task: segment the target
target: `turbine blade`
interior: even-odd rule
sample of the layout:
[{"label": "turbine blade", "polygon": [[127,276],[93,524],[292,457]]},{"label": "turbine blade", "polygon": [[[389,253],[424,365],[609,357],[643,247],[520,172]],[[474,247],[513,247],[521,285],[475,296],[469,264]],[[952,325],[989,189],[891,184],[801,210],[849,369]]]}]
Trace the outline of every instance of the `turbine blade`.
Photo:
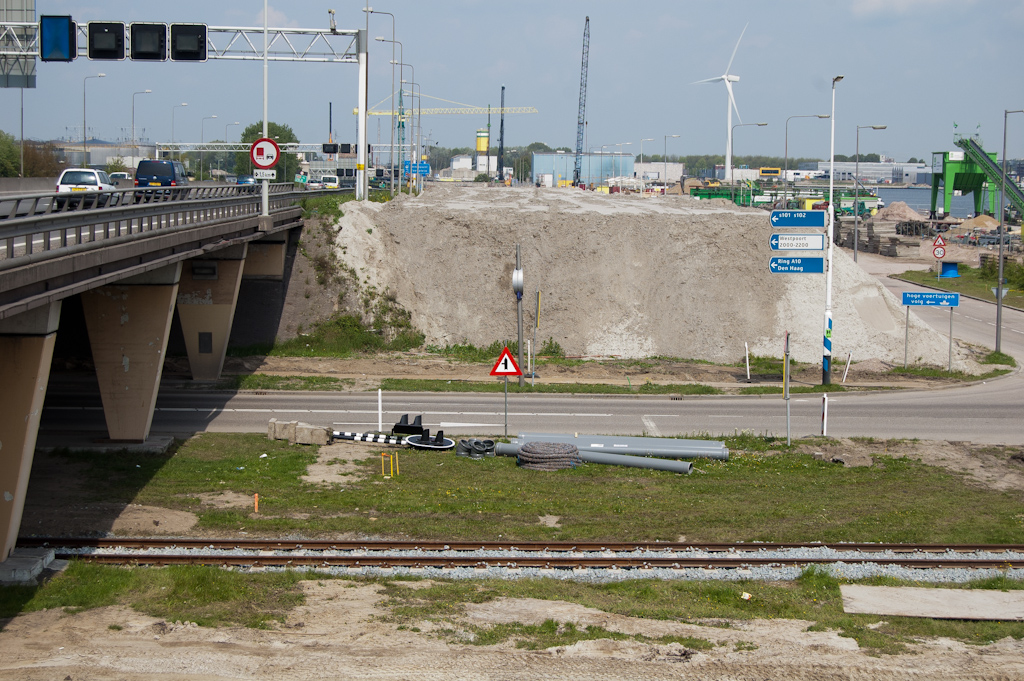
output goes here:
[{"label": "turbine blade", "polygon": [[729,74],[733,61],[735,57],[741,40],[746,30],[749,25],[749,23],[744,26],[744,28],[738,40],[728,64],[725,74]]},{"label": "turbine blade", "polygon": [[716,82],[723,79],[722,75],[717,77],[697,81],[690,84],[703,84]]},{"label": "turbine blade", "polygon": [[742,123],[742,119],[738,110],[735,100],[731,82],[727,80],[725,81],[728,92],[729,100],[731,105],[736,114],[739,123]]}]

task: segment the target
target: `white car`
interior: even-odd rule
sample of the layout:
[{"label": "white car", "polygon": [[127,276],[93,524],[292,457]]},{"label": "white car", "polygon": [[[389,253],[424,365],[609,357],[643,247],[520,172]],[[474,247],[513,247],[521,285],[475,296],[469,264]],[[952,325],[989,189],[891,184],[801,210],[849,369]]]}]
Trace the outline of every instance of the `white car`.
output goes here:
[{"label": "white car", "polygon": [[340,187],[339,180],[338,176],[334,175],[322,175],[321,180],[324,189],[339,189]]},{"label": "white car", "polygon": [[[99,192],[116,190],[117,188],[105,171],[85,168],[67,168],[60,174],[55,191],[59,194],[73,194],[87,192]],[[107,202],[107,196],[102,195],[97,198],[97,205],[104,206]],[[69,205],[74,206],[78,204],[80,200],[76,199],[68,201]],[[58,199],[57,208],[63,208],[64,200]]]}]

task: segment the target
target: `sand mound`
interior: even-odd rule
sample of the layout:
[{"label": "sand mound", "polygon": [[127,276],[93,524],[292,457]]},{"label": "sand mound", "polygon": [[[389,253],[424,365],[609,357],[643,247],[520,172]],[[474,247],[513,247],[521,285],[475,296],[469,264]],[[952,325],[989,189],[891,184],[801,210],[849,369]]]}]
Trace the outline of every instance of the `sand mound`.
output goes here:
[{"label": "sand mound", "polygon": [[[521,244],[525,276],[524,325],[527,339],[532,332],[537,289],[542,291],[538,342],[551,337],[570,355],[638,357],[662,355],[722,362],[739,361],[747,341],[753,354],[780,356],[784,334],[788,329],[795,360],[820,363],[826,287],[822,274],[770,274],[770,228],[767,212],[673,196],[649,198],[552,189],[437,186],[414,198],[388,204],[346,204],[337,243],[339,256],[367,285],[391,292],[425,334],[427,344],[444,345],[465,342],[481,345],[516,337],[516,302],[511,286],[516,244]],[[838,249],[834,254],[833,356],[903,362],[904,310],[896,299]],[[911,314],[910,345],[913,357],[942,357],[947,350],[947,340]]]},{"label": "sand mound", "polygon": [[988,215],[980,215],[963,222],[955,231],[958,233],[967,233],[976,230],[983,230],[988,231],[997,229],[999,225],[999,221],[993,217]]},{"label": "sand mound", "polygon": [[875,220],[900,222],[907,221],[921,221],[928,218],[924,215],[909,207],[905,202],[895,201],[887,206],[879,210],[874,217]]}]

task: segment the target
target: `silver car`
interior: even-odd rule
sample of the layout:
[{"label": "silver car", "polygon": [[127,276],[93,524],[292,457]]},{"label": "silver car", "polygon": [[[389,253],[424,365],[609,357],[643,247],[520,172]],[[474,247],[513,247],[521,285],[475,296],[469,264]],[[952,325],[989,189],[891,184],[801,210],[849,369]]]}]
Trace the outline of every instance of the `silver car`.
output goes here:
[{"label": "silver car", "polygon": [[[105,171],[85,168],[69,168],[62,171],[57,183],[56,190],[57,194],[76,194],[92,192],[103,192],[118,189]],[[84,202],[78,197],[67,201],[69,207],[74,207],[81,203],[88,205],[93,202],[87,198]],[[95,198],[95,205],[102,206],[106,205],[109,195],[102,194]],[[62,209],[66,201],[59,198],[57,202],[57,207]]]}]

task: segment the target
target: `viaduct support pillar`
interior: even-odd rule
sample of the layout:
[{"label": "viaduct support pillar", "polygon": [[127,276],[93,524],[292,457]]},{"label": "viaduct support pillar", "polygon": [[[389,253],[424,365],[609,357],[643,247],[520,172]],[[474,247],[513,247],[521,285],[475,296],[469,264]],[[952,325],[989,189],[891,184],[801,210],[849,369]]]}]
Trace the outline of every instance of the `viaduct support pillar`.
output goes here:
[{"label": "viaduct support pillar", "polygon": [[214,256],[205,256],[193,259],[185,263],[177,296],[177,307],[192,374],[193,380],[215,380],[219,378],[222,370],[236,306],[242,273],[246,260],[247,248],[245,244],[218,251]]},{"label": "viaduct support pillar", "polygon": [[172,265],[109,285],[83,292],[81,296],[110,440],[144,442],[149,434],[159,386],[181,269],[181,263]]},{"label": "viaduct support pillar", "polygon": [[0,423],[0,543],[0,561],[7,559],[13,550],[18,536],[50,369],[61,306],[58,302],[0,321]]}]

